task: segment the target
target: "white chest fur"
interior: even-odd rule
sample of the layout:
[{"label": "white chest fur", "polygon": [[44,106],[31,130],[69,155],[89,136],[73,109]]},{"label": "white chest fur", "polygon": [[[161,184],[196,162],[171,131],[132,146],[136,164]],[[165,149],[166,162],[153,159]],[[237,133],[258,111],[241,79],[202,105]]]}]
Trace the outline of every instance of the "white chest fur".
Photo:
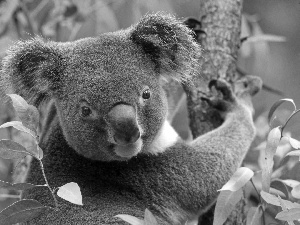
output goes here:
[{"label": "white chest fur", "polygon": [[153,141],[149,147],[148,150],[149,153],[156,154],[163,152],[169,147],[173,145],[178,141],[179,137],[179,136],[172,126],[170,124],[168,121],[165,121],[162,127]]}]

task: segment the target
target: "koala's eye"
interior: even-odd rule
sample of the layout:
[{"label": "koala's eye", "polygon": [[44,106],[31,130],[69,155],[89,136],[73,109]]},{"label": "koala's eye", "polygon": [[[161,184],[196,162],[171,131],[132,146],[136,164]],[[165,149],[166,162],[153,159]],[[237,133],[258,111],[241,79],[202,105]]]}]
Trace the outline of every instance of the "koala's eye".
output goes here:
[{"label": "koala's eye", "polygon": [[147,89],[143,91],[142,96],[143,99],[149,99],[151,95],[151,93],[149,89]]},{"label": "koala's eye", "polygon": [[88,107],[86,106],[82,106],[81,109],[81,116],[83,117],[87,117],[91,115],[92,114],[92,110]]}]

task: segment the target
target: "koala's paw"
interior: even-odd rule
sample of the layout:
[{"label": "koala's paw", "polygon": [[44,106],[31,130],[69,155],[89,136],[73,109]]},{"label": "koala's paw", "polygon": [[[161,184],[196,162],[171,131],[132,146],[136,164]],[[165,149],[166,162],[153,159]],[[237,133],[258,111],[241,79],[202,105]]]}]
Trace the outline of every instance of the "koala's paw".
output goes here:
[{"label": "koala's paw", "polygon": [[[202,98],[202,100],[206,101],[209,105],[215,108],[220,111],[224,112],[229,110],[232,106],[236,104],[236,99],[230,84],[226,81],[222,79],[217,79],[219,80],[214,80],[210,81],[209,86],[210,90],[213,92],[218,92],[214,96],[208,99],[209,98]],[[214,89],[215,91],[212,90]]]},{"label": "koala's paw", "polygon": [[247,75],[236,81],[234,85],[235,93],[237,97],[242,98],[248,95],[249,96],[253,96],[261,90],[262,86],[262,81],[259,77],[251,75]]}]

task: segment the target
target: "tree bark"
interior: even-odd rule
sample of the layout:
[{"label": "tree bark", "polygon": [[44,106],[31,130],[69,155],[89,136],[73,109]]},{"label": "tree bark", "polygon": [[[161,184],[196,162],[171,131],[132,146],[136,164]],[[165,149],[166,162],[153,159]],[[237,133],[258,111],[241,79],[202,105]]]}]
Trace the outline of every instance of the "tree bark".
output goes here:
[{"label": "tree bark", "polygon": [[[216,112],[208,106],[205,102],[201,101],[201,97],[205,97],[210,96],[208,86],[208,82],[213,79],[222,78],[232,83],[236,80],[237,56],[240,43],[241,18],[242,4],[242,0],[200,0],[200,19],[202,26],[202,30],[206,33],[200,36],[199,41],[203,48],[203,56],[200,63],[202,67],[198,74],[193,77],[193,82],[194,86],[188,90],[187,102],[189,114],[191,132],[194,138],[216,128],[223,122]],[[228,219],[225,225],[243,224],[245,220],[245,202],[241,201]],[[213,224],[214,207],[199,219],[199,224],[204,224],[206,225]]]}]

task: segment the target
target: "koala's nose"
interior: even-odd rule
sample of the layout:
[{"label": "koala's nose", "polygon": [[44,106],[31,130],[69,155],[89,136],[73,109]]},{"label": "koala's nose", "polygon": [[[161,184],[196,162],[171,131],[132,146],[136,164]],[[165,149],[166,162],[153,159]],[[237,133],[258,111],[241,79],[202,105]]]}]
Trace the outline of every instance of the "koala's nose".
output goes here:
[{"label": "koala's nose", "polygon": [[134,143],[138,140],[140,136],[140,132],[137,128],[133,128],[130,132],[126,133],[117,133],[114,135],[114,139],[117,144],[121,145],[125,145]]},{"label": "koala's nose", "polygon": [[115,142],[120,145],[125,145],[135,143],[140,137],[140,132],[138,124],[136,117],[136,112],[134,107],[129,105],[123,104],[118,104],[112,108],[108,114],[107,118],[108,124],[109,126]]}]

